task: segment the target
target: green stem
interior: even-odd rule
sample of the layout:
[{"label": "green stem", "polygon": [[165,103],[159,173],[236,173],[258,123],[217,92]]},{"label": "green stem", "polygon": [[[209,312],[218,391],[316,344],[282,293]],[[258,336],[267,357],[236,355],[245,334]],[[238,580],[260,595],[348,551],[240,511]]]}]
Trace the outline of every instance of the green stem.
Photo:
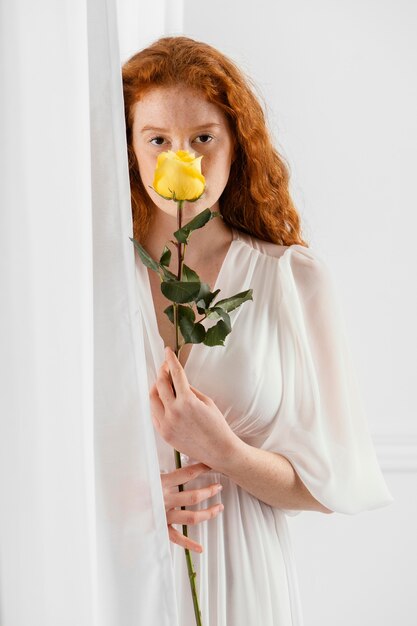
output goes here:
[{"label": "green stem", "polygon": [[[202,621],[196,586],[196,574],[189,549],[185,547],[185,555],[193,602],[195,617],[197,626],[202,626]],[[178,358],[180,349],[179,342],[178,303],[173,303],[174,320],[175,330],[175,353]],[[178,257],[178,272],[177,277],[180,282],[182,275],[182,269],[185,252],[185,248],[183,255],[182,244],[177,241]],[[177,214],[178,230],[182,225],[182,213],[183,201],[178,201],[178,209]],[[180,452],[174,449],[176,468],[178,469],[182,468]],[[188,538],[188,529],[186,525],[182,525],[183,535]],[[178,486],[181,493],[184,489],[184,484]],[[186,510],[186,506],[182,506],[180,510]]]},{"label": "green stem", "polygon": [[[197,626],[202,626],[202,621],[197,592],[196,587],[196,573],[194,568],[190,551],[188,548],[185,548],[185,553],[186,561],[192,596],[194,610],[196,622]],[[176,467],[177,469],[181,468],[181,462],[180,453],[176,450],[174,450],[175,455]],[[188,538],[188,529],[186,525],[182,525],[183,535]],[[179,492],[183,491],[183,487],[182,483],[179,487]],[[181,510],[186,510],[186,506],[181,506]]]}]

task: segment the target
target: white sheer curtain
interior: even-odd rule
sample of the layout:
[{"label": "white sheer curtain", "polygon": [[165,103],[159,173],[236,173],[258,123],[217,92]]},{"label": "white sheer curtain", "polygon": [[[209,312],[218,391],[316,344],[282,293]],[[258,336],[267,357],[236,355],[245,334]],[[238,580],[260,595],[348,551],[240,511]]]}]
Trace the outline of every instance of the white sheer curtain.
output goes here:
[{"label": "white sheer curtain", "polygon": [[177,617],[169,547],[149,406],[135,278],[130,203],[115,0],[38,0],[11,0],[0,5],[0,85],[1,221],[0,474],[0,621],[3,626],[177,626]]}]

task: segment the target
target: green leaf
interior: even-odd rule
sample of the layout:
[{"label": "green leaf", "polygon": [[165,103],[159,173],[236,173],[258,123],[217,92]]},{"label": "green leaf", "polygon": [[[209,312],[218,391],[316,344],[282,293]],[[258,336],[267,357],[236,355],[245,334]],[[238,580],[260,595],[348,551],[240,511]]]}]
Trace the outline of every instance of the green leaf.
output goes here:
[{"label": "green leaf", "polygon": [[146,251],[139,242],[132,238],[130,238],[134,244],[144,265],[155,271],[159,271],[159,263],[153,259]]},{"label": "green leaf", "polygon": [[200,282],[200,279],[197,273],[186,265],[187,264],[183,264],[182,269],[182,279],[183,281],[192,282]]},{"label": "green leaf", "polygon": [[207,318],[212,319],[217,319],[222,318],[223,320],[230,332],[232,328],[231,326],[231,322],[229,314],[219,307],[214,307],[209,309],[209,312],[205,312],[207,313]]},{"label": "green leaf", "polygon": [[203,343],[208,346],[224,345],[224,340],[226,336],[230,333],[230,331],[226,323],[221,319],[219,322],[207,330]]},{"label": "green leaf", "polygon": [[163,266],[164,266],[168,267],[170,263],[171,257],[171,250],[165,245],[163,252],[160,258],[159,263]]},{"label": "green leaf", "polygon": [[[201,285],[200,290],[198,296],[196,300],[200,301],[201,300],[206,303],[211,301],[213,296],[210,290],[210,285],[207,283],[202,282]],[[210,305],[206,304],[206,309],[208,305],[209,306]]]},{"label": "green leaf", "polygon": [[193,231],[198,229],[202,227],[215,216],[219,215],[219,212],[212,212],[208,207],[198,214],[191,220],[180,229],[173,233],[178,242],[183,243],[187,243],[189,235]]},{"label": "green leaf", "polygon": [[160,268],[163,274],[165,281],[176,281],[178,280],[176,275],[172,273],[172,272],[162,265],[161,264]]},{"label": "green leaf", "polygon": [[244,302],[248,300],[253,300],[252,294],[254,290],[250,289],[239,293],[225,299],[216,302],[215,306],[220,308],[224,311],[229,312],[237,308]]},{"label": "green leaf", "polygon": [[174,309],[173,305],[169,305],[165,310],[164,308],[164,312],[168,317],[171,323],[174,323]]},{"label": "green leaf", "polygon": [[198,214],[191,220],[182,227],[190,232],[203,227],[206,223],[212,219],[212,212],[208,207]]},{"label": "green leaf", "polygon": [[186,343],[202,343],[204,340],[206,336],[206,330],[204,326],[200,323],[195,323],[192,332],[190,333],[189,338],[188,340],[185,339]]},{"label": "green leaf", "polygon": [[220,289],[215,290],[214,292],[211,292],[209,287],[207,283],[201,283],[207,287],[203,290],[201,290],[201,296],[199,293],[199,298],[196,303],[198,312],[202,314],[205,313],[208,308],[213,300],[220,291]]},{"label": "green leaf", "polygon": [[201,343],[205,337],[206,331],[203,325],[200,323],[195,324],[195,314],[193,309],[187,306],[180,305],[178,306],[179,316],[179,326],[185,343]]},{"label": "green leaf", "polygon": [[186,321],[192,323],[195,321],[195,315],[194,311],[190,306],[184,305],[179,304],[178,307],[179,322],[181,325],[181,322],[185,320]]},{"label": "green leaf", "polygon": [[201,282],[172,281],[165,281],[161,283],[161,290],[164,296],[170,300],[177,303],[184,303],[194,301],[200,292]]},{"label": "green leaf", "polygon": [[190,233],[182,228],[173,233],[178,242],[185,244],[188,242],[188,238]]}]

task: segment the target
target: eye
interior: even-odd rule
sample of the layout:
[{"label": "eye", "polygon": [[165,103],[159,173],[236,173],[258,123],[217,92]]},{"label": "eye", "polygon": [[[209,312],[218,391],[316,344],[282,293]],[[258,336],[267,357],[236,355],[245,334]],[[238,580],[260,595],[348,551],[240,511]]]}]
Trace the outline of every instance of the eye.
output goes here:
[{"label": "eye", "polygon": [[198,142],[199,143],[208,143],[214,138],[210,135],[208,134],[200,134],[196,139],[197,142],[197,138],[203,140]]},{"label": "eye", "polygon": [[[159,136],[152,138],[149,142],[154,144],[152,145],[163,145],[164,138],[160,136]],[[159,143],[152,143],[155,141],[159,141],[157,142]],[[161,140],[160,143],[159,140],[160,140]]]}]

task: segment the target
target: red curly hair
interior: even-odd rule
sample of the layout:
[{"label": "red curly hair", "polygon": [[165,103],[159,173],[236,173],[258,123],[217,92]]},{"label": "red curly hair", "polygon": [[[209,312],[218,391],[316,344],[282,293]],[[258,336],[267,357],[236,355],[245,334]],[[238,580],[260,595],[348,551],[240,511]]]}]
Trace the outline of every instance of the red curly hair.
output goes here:
[{"label": "red curly hair", "polygon": [[133,237],[141,242],[145,240],[153,214],[146,191],[142,183],[136,157],[132,145],[133,106],[145,92],[154,87],[182,84],[202,91],[208,101],[219,106],[226,115],[237,144],[236,157],[231,166],[228,182],[219,200],[220,211],[225,223],[263,240],[282,245],[298,244],[309,247],[301,237],[300,217],[289,194],[289,168],[272,144],[262,107],[250,87],[250,81],[232,61],[210,45],[184,36],[162,37],[151,45],[135,54],[123,64],[122,70],[133,222]]}]

